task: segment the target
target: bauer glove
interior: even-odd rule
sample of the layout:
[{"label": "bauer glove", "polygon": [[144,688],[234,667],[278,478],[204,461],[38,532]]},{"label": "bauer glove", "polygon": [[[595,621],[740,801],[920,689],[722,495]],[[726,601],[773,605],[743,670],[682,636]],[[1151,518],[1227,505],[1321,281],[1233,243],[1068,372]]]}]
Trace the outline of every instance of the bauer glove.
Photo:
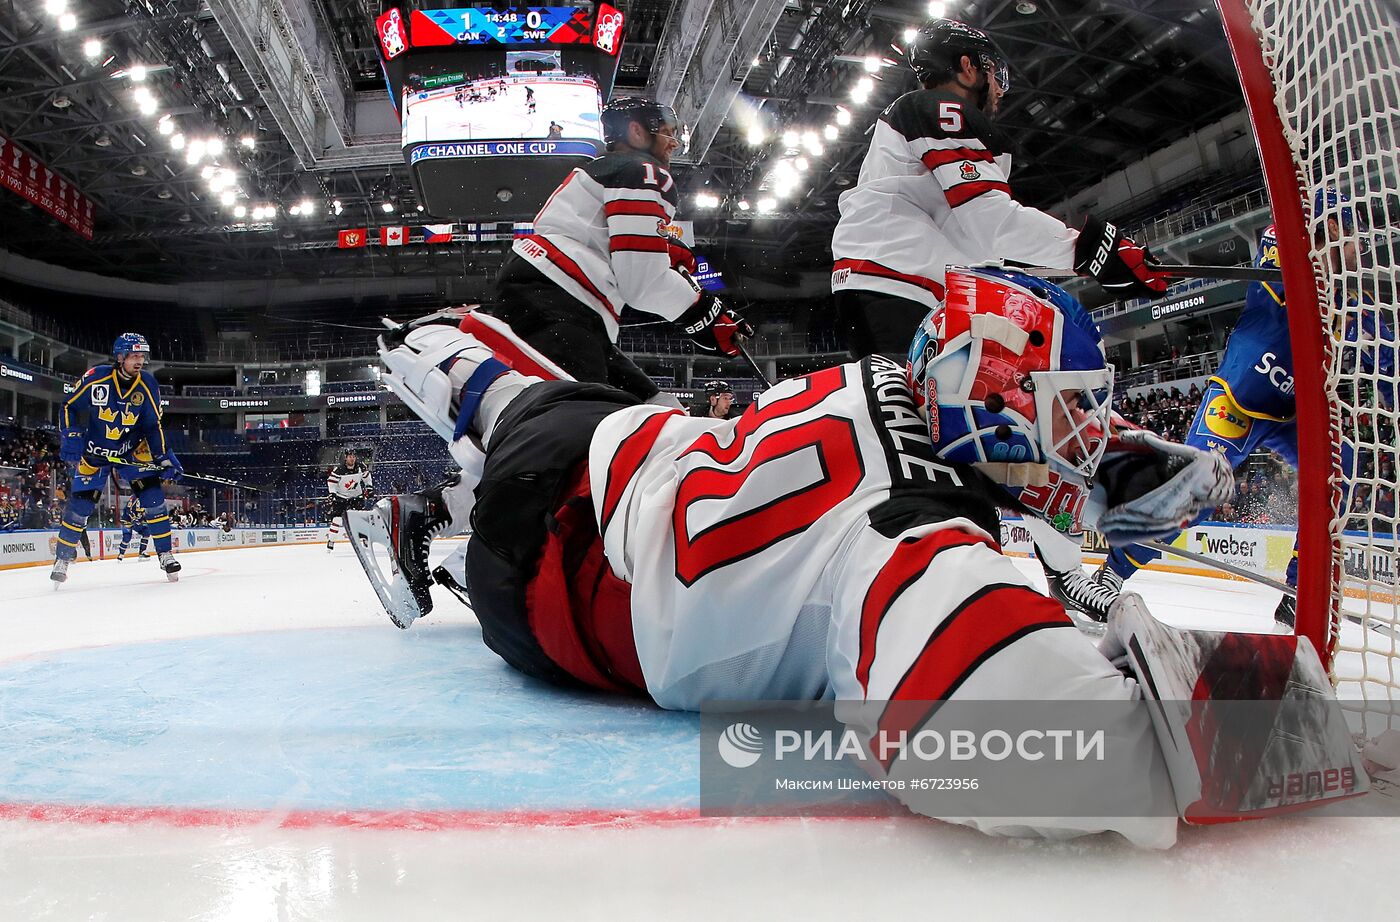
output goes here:
[{"label": "bauer glove", "polygon": [[1162,297],[1167,291],[1168,277],[1153,268],[1151,255],[1148,249],[1123,235],[1116,226],[1090,215],[1085,221],[1075,246],[1073,269],[1079,274],[1093,278],[1108,292],[1120,299]]},{"label": "bauer glove", "polygon": [[750,337],[754,335],[753,327],[740,315],[708,291],[702,291],[695,304],[674,321],[701,352],[713,355],[722,355],[734,357],[742,355],[740,337]]}]

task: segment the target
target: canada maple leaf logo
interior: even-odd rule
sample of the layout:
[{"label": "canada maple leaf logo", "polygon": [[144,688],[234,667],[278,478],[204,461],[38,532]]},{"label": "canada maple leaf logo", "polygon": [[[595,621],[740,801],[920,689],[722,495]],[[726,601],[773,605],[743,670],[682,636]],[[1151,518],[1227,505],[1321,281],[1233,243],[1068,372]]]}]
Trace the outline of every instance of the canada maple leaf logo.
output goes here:
[{"label": "canada maple leaf logo", "polygon": [[974,164],[969,161],[964,161],[961,165],[960,170],[961,178],[966,181],[975,180],[980,178],[980,174]]}]

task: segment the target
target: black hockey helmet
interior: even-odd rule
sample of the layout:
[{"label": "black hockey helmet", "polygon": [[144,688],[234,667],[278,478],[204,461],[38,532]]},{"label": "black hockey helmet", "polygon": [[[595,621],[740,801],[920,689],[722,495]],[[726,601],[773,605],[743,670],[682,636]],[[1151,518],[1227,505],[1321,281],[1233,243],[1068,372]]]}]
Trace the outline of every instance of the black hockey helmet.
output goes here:
[{"label": "black hockey helmet", "polygon": [[966,55],[978,63],[987,74],[995,76],[1004,93],[1010,90],[1008,64],[987,33],[958,20],[939,19],[928,22],[920,28],[905,50],[907,62],[921,83],[940,83],[952,78],[958,69],[962,56]]},{"label": "black hockey helmet", "polygon": [[671,106],[658,103],[650,98],[638,96],[621,96],[612,98],[604,107],[601,116],[605,143],[610,144],[625,142],[629,123],[637,122],[651,135],[655,135],[664,126],[670,125],[674,137],[682,143],[677,153],[684,151],[684,130]]},{"label": "black hockey helmet", "polygon": [[706,393],[710,396],[717,396],[726,394],[733,395],[733,389],[727,382],[720,380],[708,382],[706,386]]}]

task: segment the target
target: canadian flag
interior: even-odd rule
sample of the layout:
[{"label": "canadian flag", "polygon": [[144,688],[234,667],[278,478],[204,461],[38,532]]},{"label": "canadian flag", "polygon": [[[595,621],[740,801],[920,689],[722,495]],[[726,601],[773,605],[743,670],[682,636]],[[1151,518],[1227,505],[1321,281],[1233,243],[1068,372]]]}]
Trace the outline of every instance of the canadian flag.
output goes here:
[{"label": "canadian flag", "polygon": [[387,227],[380,229],[380,241],[382,246],[401,246],[408,240],[408,228],[403,226]]}]

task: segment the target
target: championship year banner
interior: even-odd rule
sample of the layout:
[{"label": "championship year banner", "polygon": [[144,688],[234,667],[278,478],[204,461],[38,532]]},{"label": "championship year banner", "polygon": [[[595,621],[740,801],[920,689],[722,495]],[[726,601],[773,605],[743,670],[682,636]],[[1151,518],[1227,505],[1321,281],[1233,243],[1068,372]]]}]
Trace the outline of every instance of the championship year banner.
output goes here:
[{"label": "championship year banner", "polygon": [[94,203],[90,199],[46,164],[5,136],[0,135],[0,184],[37,206],[88,240],[93,238]]}]

